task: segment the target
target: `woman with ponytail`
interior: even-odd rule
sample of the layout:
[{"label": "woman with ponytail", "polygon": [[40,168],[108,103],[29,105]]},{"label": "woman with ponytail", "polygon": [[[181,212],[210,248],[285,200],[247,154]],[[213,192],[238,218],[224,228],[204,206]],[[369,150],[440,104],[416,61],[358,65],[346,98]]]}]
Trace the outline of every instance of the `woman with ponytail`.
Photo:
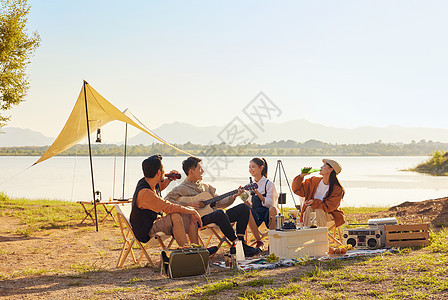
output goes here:
[{"label": "woman with ponytail", "polygon": [[245,203],[252,207],[251,210],[251,216],[249,221],[249,225],[252,232],[257,240],[257,247],[262,246],[261,238],[259,233],[258,228],[265,221],[266,226],[271,229],[275,228],[275,222],[270,222],[271,219],[274,218],[277,213],[278,199],[278,195],[274,183],[268,179],[267,180],[268,165],[264,158],[254,158],[250,161],[249,168],[249,172],[258,186],[257,190],[252,191],[249,199]]},{"label": "woman with ponytail", "polygon": [[309,226],[311,222],[310,212],[316,212],[316,219],[318,227],[327,227],[327,223],[334,221],[336,227],[338,227],[345,223],[344,213],[339,208],[340,204],[345,192],[338,179],[337,176],[342,170],[340,164],[333,160],[329,159],[323,159],[323,164],[319,174],[323,176],[321,178],[316,176],[305,179],[303,178],[309,173],[303,173],[295,177],[292,183],[292,189],[295,194],[305,198],[304,202],[301,209],[301,215],[300,220],[305,226]]}]

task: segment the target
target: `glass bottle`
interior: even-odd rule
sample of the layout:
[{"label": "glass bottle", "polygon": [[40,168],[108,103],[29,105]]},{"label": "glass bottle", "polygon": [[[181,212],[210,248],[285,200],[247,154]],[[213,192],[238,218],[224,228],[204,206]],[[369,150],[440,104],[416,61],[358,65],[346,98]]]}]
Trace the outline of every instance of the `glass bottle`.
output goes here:
[{"label": "glass bottle", "polygon": [[310,174],[316,172],[320,172],[320,169],[308,167],[305,167],[301,169],[301,173],[305,173]]}]

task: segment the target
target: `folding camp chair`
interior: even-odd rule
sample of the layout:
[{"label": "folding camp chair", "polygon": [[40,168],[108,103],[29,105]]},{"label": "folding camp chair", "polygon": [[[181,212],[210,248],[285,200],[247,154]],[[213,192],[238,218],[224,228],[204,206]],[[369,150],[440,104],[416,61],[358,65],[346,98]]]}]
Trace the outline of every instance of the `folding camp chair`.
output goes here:
[{"label": "folding camp chair", "polygon": [[330,242],[330,243],[334,243],[338,245],[342,245],[342,235],[339,227],[336,227],[334,219],[332,215],[328,213],[326,215],[326,223],[325,227],[329,228],[328,229],[328,238]]},{"label": "folding camp chair", "polygon": [[[199,233],[199,242],[202,246],[207,248],[209,245],[212,238],[215,237],[217,238],[219,242],[217,246],[218,250],[225,241],[229,246],[232,246],[232,244],[225,236],[220,230],[220,229],[216,224],[212,223],[211,224],[205,225],[201,227],[198,229]],[[201,235],[207,236],[206,240],[205,244],[204,241],[201,237]]]},{"label": "folding camp chair", "polygon": [[[256,245],[257,241],[254,235],[248,226],[246,230],[245,237],[246,243],[251,246],[252,246]],[[259,234],[261,237],[261,241],[268,239],[268,230],[269,230],[264,222],[258,227],[259,233]]]},{"label": "folding camp chair", "polygon": [[[341,229],[340,231],[340,226],[338,227],[336,227],[334,221],[331,222],[326,224],[331,226],[328,227],[328,237],[330,241],[335,243],[338,245],[342,245],[343,243],[341,242],[342,238]],[[331,233],[331,230],[333,230],[333,233]],[[339,235],[336,235],[337,234]]]},{"label": "folding camp chair", "polygon": [[[123,239],[123,246],[117,263],[117,267],[121,268],[123,265],[127,257],[130,253],[134,263],[140,263],[144,256],[148,261],[152,267],[156,267],[155,266],[151,259],[146,250],[150,246],[160,246],[164,250],[170,248],[174,240],[173,236],[168,236],[161,232],[156,233],[144,246],[141,242],[137,240],[132,230],[130,222],[130,217],[132,206],[131,202],[124,204],[116,204],[115,208],[117,212],[117,218],[120,226],[121,232]],[[132,248],[135,243],[141,251],[140,255],[137,259]],[[169,239],[167,238],[171,238],[168,244],[169,245],[165,245],[164,240]]]}]

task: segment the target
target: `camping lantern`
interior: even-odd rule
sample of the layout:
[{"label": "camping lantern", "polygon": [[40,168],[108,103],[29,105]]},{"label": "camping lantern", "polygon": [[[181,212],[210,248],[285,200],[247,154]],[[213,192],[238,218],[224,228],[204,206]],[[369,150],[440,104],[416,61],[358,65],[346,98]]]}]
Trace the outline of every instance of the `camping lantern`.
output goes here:
[{"label": "camping lantern", "polygon": [[101,202],[102,198],[102,196],[101,191],[95,191],[95,201],[97,202]]},{"label": "camping lantern", "polygon": [[102,142],[101,135],[101,128],[98,128],[97,130],[96,139],[96,143],[100,143]]}]

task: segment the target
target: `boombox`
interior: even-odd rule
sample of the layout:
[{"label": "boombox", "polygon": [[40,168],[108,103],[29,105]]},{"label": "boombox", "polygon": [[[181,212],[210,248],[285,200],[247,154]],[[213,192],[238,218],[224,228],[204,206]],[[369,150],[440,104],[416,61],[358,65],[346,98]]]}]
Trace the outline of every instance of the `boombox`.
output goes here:
[{"label": "boombox", "polygon": [[378,228],[357,228],[355,229],[345,229],[343,233],[343,242],[346,246],[349,244],[359,249],[378,249],[381,245],[381,230]]}]

